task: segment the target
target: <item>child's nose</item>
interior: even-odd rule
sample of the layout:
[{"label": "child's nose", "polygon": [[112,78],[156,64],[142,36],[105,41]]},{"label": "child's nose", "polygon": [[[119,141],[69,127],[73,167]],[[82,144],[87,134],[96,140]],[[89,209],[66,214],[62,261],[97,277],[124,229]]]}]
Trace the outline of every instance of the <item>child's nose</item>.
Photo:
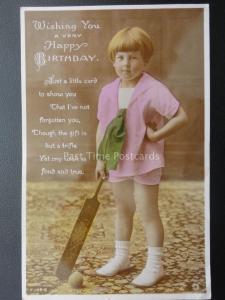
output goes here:
[{"label": "child's nose", "polygon": [[123,62],[125,66],[126,65],[129,65],[130,63],[130,59],[129,58],[125,58]]}]

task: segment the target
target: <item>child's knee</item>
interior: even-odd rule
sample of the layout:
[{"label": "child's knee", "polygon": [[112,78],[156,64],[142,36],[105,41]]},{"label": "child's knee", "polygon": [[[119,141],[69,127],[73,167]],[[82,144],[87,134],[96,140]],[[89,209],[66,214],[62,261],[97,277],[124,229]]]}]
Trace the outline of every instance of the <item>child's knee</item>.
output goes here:
[{"label": "child's knee", "polygon": [[134,205],[130,205],[126,203],[118,203],[116,207],[117,212],[118,214],[123,216],[126,217],[133,217],[134,214],[136,210],[136,206]]}]

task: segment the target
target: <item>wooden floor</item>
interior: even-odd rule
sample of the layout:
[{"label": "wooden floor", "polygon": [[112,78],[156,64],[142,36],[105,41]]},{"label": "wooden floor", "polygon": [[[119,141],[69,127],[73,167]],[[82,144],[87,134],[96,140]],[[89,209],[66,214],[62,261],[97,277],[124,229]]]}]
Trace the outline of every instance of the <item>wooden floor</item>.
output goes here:
[{"label": "wooden floor", "polygon": [[101,205],[74,269],[84,273],[84,286],[80,289],[72,289],[67,282],[62,283],[56,278],[55,273],[58,262],[85,198],[92,196],[97,182],[63,182],[29,183],[27,191],[27,294],[126,294],[157,293],[181,293],[185,292],[196,293],[205,292],[204,235],[204,199],[203,182],[193,181],[169,181],[161,183],[159,199],[160,210],[165,229],[165,248],[163,261],[166,272],[165,278],[152,288],[135,288],[131,283],[132,279],[139,273],[145,264],[146,254],[146,243],[144,233],[138,215],[135,216],[134,232],[132,236],[131,259],[134,268],[129,272],[109,278],[102,278],[94,274],[96,269],[109,259],[113,253],[114,241],[114,221],[115,211],[113,199],[109,184],[105,183],[100,193],[99,198]]}]

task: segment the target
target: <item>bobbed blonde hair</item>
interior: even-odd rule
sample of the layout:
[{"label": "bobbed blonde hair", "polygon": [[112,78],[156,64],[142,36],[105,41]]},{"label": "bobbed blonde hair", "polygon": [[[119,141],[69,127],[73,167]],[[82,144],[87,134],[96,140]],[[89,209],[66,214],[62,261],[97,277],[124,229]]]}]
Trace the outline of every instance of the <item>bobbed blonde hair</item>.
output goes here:
[{"label": "bobbed blonde hair", "polygon": [[142,29],[138,27],[126,27],[115,34],[109,43],[107,52],[111,61],[114,62],[115,58],[117,52],[130,51],[140,51],[144,61],[147,63],[150,59],[153,53],[153,46],[152,41],[150,37],[147,32]]}]

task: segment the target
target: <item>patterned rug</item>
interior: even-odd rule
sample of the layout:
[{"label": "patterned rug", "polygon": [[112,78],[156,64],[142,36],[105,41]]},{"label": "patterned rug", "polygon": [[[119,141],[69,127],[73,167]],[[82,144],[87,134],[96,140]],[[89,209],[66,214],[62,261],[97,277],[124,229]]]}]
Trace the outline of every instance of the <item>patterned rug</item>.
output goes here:
[{"label": "patterned rug", "polygon": [[204,197],[203,182],[187,181],[167,181],[160,184],[159,205],[160,211],[165,229],[165,244],[163,262],[165,267],[166,275],[158,284],[150,288],[135,288],[131,283],[132,279],[139,273],[145,264],[146,256],[146,241],[138,214],[135,215],[134,226],[131,243],[131,262],[134,267],[128,272],[108,278],[103,278],[95,274],[95,269],[99,267],[112,256],[114,248],[114,225],[115,211],[113,199],[109,184],[105,182],[98,198],[101,204],[93,224],[74,268],[84,275],[84,285],[79,289],[74,289],[66,282],[60,282],[55,275],[57,265],[83,203],[85,199],[91,197],[96,186],[96,182],[63,182],[27,183],[27,270],[26,274],[27,284],[27,294],[60,294],[121,294],[162,293],[202,293],[206,290],[204,257],[205,253],[204,236]]}]

